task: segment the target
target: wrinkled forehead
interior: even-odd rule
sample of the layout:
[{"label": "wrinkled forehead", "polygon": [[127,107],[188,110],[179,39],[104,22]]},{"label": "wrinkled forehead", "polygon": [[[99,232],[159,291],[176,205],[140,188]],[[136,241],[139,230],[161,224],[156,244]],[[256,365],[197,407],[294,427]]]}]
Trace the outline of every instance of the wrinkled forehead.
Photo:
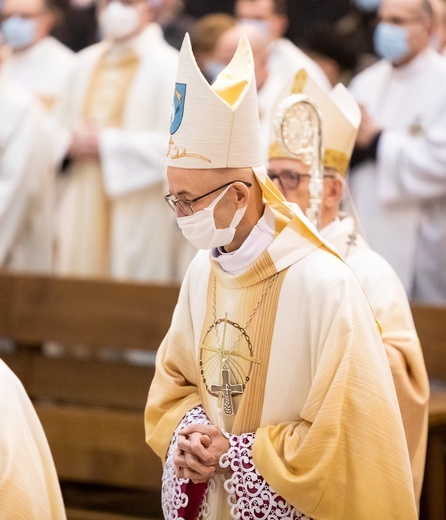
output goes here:
[{"label": "wrinkled forehead", "polygon": [[206,169],[189,169],[167,166],[167,177],[170,194],[171,193],[177,196],[180,194],[183,195],[194,194],[198,192],[203,192],[228,182],[238,180],[249,182],[253,182],[254,176],[251,168],[228,168]]},{"label": "wrinkled forehead", "polygon": [[276,170],[294,170],[300,173],[306,173],[310,171],[310,166],[296,158],[282,157],[284,158],[277,157],[269,159],[269,168]]},{"label": "wrinkled forehead", "polygon": [[[125,6],[132,7],[142,7],[147,4],[147,0],[119,0],[120,3]],[[102,10],[109,4],[117,0],[96,0],[97,9],[100,11]]]},{"label": "wrinkled forehead", "polygon": [[4,0],[3,2],[2,13],[5,14],[13,13],[14,14],[34,14],[48,10],[45,0]]},{"label": "wrinkled forehead", "polygon": [[235,10],[236,16],[239,18],[251,19],[254,20],[265,21],[274,16],[274,4],[273,0],[240,0],[236,3]]},{"label": "wrinkled forehead", "polygon": [[423,2],[426,0],[383,0],[383,1],[379,10],[379,14],[381,18],[390,18],[394,17],[397,18],[413,16],[419,16],[424,13],[423,6]]}]

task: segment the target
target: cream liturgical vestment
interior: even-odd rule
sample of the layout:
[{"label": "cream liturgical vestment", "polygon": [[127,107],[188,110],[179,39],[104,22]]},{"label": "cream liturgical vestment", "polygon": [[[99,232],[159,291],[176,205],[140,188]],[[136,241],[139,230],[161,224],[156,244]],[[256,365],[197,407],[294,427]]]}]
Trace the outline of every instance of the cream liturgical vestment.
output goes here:
[{"label": "cream liturgical vestment", "polygon": [[352,169],[349,184],[368,243],[390,263],[397,273],[410,297],[425,302],[445,304],[446,299],[446,93],[443,86],[446,82],[446,59],[429,48],[403,67],[393,68],[387,61],[381,61],[362,72],[351,82],[350,91],[359,103],[363,103],[375,122],[384,128],[378,146],[376,161],[367,161]]},{"label": "cream liturgical vestment", "polygon": [[6,365],[0,360],[0,501],[0,519],[5,520],[64,520],[66,516],[60,488],[52,457],[43,429],[36,413],[21,383]]},{"label": "cream liturgical vestment", "polygon": [[56,268],[59,273],[81,275],[110,275],[114,277],[167,282],[177,278],[174,263],[179,253],[172,248],[186,243],[176,226],[174,216],[163,199],[167,189],[165,181],[166,133],[168,126],[178,52],[165,43],[159,25],[151,24],[133,40],[122,45],[112,45],[105,41],[90,47],[80,53],[67,89],[58,108],[62,124],[68,131],[89,123],[99,130],[100,160],[74,160],[67,173],[57,216],[57,252]]},{"label": "cream liturgical vestment", "polygon": [[[156,369],[145,411],[146,441],[164,461],[162,492],[164,518],[227,520],[239,518],[339,520],[416,519],[417,515],[406,442],[393,381],[375,317],[365,294],[352,270],[320,236],[296,206],[287,204],[262,167],[253,61],[247,38],[243,36],[232,61],[210,88],[194,61],[188,37],[181,50],[176,87],[175,112],[171,126],[169,165],[175,167],[170,173],[187,176],[189,168],[198,168],[222,182],[225,170],[214,172],[211,168],[246,168],[252,164],[253,180],[261,189],[266,210],[250,234],[260,232],[261,240],[251,240],[251,234],[233,254],[251,258],[245,269],[222,269],[229,263],[217,260],[215,250],[200,252],[191,263],[183,283],[170,328],[157,354]],[[226,471],[199,485],[176,477],[172,463],[179,431],[185,424],[215,424],[229,437],[229,451],[219,459]],[[252,255],[253,242],[262,248]]]},{"label": "cream liturgical vestment", "polygon": [[15,269],[29,271],[50,271],[52,262],[51,234],[54,174],[51,162],[47,135],[43,124],[44,112],[31,95],[20,86],[3,78],[0,73],[0,266]]},{"label": "cream liturgical vestment", "polygon": [[414,324],[408,300],[401,282],[392,268],[385,259],[370,249],[361,235],[357,232],[354,220],[351,216],[340,215],[340,219],[322,229],[321,233],[339,252],[356,274],[364,289],[375,312],[383,331],[382,336],[393,377],[404,425],[411,463],[416,499],[420,499],[423,478],[427,438],[428,418],[429,383],[421,348]]},{"label": "cream liturgical vestment", "polygon": [[47,109],[51,108],[64,87],[74,62],[74,52],[54,38],[49,36],[39,41],[25,50],[10,52],[3,66],[5,77],[15,81],[31,91],[44,105]]},{"label": "cream liturgical vestment", "polygon": [[[261,495],[263,478],[275,492],[308,517],[324,520],[389,518],[405,520],[416,518],[409,466],[400,415],[388,363],[369,304],[350,268],[314,241],[303,236],[293,222],[287,223],[276,213],[278,234],[271,246],[240,276],[231,276],[210,261],[207,253],[199,254],[192,263],[184,282],[170,329],[158,353],[155,378],[150,391],[146,412],[147,440],[160,457],[165,458],[172,435],[185,414],[200,404],[212,423],[243,439],[246,434],[256,432],[251,456],[260,476],[252,494]],[[207,499],[211,513],[202,517],[220,520],[232,518],[226,504],[228,493],[223,486],[223,477],[209,483]],[[234,408],[234,415],[224,415],[224,399],[218,390],[224,371],[224,357],[230,368],[233,392],[228,399]],[[165,494],[174,485],[168,478],[164,483]],[[263,505],[265,513],[257,518],[267,518],[268,500]],[[232,487],[236,487],[239,474],[233,473]]]}]

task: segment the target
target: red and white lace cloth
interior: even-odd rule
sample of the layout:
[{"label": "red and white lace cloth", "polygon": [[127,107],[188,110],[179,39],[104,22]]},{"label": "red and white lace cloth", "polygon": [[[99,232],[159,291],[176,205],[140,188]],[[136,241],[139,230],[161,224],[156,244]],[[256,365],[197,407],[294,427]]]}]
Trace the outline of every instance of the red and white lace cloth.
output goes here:
[{"label": "red and white lace cloth", "polygon": [[[252,448],[255,437],[254,432],[238,436],[229,435],[230,450],[220,458],[220,467],[229,468],[232,472],[231,477],[224,481],[224,488],[228,495],[231,518],[235,520],[312,520],[298,511],[272,489],[257,471],[252,458]],[[178,479],[174,474],[173,455],[176,448],[178,431],[190,424],[211,424],[202,407],[196,407],[186,414],[174,433],[168,452],[163,474],[162,485],[162,504],[165,520],[196,520],[210,517],[210,509],[206,499],[207,495],[215,490],[216,485],[215,480],[211,477],[206,484],[194,484],[188,479]]]}]

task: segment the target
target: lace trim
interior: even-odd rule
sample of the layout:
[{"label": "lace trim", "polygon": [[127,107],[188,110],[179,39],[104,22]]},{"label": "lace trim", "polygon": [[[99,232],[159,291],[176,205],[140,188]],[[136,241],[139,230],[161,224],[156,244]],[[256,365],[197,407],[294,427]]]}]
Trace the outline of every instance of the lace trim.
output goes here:
[{"label": "lace trim", "polygon": [[306,520],[312,520],[297,510],[283,498],[272,490],[257,470],[252,459],[252,448],[255,438],[254,432],[237,436],[231,435],[229,439],[230,445],[229,451],[220,458],[220,466],[224,468],[230,468],[232,472],[231,478],[225,481],[224,488],[228,494],[228,502],[231,507],[230,513],[232,519],[274,520],[283,519],[293,520],[297,519]]},{"label": "lace trim", "polygon": [[[175,476],[173,460],[173,454],[177,447],[178,431],[191,424],[211,424],[201,405],[187,412],[173,434],[168,451],[166,461],[163,468],[162,485],[162,507],[165,520],[184,520],[179,512],[188,505],[188,496],[185,492],[189,479],[180,479]],[[207,518],[210,513],[210,509],[206,499],[207,493],[215,489],[215,481],[211,478],[208,482],[204,498],[199,510],[198,517]]]}]

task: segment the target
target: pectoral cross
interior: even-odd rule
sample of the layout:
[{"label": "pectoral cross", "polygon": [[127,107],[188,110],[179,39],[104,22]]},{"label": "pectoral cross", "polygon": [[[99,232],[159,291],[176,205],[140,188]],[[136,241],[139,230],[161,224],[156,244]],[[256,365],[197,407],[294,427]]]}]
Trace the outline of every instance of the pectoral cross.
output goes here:
[{"label": "pectoral cross", "polygon": [[243,394],[243,384],[237,384],[231,385],[229,377],[229,370],[226,364],[222,369],[222,385],[211,385],[211,392],[221,393],[223,397],[224,407],[224,411],[225,415],[233,415],[233,406],[232,395],[239,394]]},{"label": "pectoral cross", "polygon": [[357,242],[357,235],[355,231],[352,232],[352,233],[348,235],[347,245],[356,246]]}]

